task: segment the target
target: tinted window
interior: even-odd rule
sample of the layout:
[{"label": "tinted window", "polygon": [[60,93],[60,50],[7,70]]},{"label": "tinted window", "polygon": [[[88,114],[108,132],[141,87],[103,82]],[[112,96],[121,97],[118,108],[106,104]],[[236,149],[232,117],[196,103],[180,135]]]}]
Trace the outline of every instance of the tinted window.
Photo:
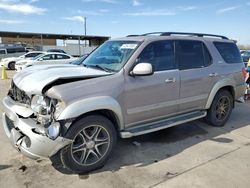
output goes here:
[{"label": "tinted window", "polygon": [[49,55],[45,55],[45,56],[41,58],[44,60],[51,60],[55,59],[55,55],[53,54],[47,54]]},{"label": "tinted window", "polygon": [[27,58],[30,58],[35,57],[41,54],[42,53],[30,53],[24,56]]},{"label": "tinted window", "polygon": [[241,56],[250,56],[250,52],[245,52],[241,54],[243,55]]},{"label": "tinted window", "polygon": [[[207,63],[208,64],[211,64],[211,59],[209,54],[202,42],[198,41],[177,41],[178,50],[179,66],[179,67],[181,70],[186,69],[198,68],[205,67]],[[203,54],[204,52],[205,56]],[[206,60],[206,64],[205,62]]]},{"label": "tinted window", "polygon": [[151,63],[156,71],[160,71],[174,69],[175,67],[174,42],[172,41],[158,41],[156,42],[150,43],[142,52],[138,58],[138,63],[143,63],[141,62],[147,63]]},{"label": "tinted window", "polygon": [[210,54],[206,46],[203,44],[204,59],[204,66],[208,66],[212,64],[212,59]]},{"label": "tinted window", "polygon": [[242,63],[242,59],[238,49],[235,43],[216,42],[214,42],[214,44],[219,52],[226,63],[231,63],[229,64],[238,63]]},{"label": "tinted window", "polygon": [[70,57],[66,55],[61,55],[57,54],[57,59],[69,59]]},{"label": "tinted window", "polygon": [[5,50],[0,50],[0,54],[6,54]]},{"label": "tinted window", "polygon": [[25,48],[8,48],[7,51],[9,53],[16,53],[25,52]]}]

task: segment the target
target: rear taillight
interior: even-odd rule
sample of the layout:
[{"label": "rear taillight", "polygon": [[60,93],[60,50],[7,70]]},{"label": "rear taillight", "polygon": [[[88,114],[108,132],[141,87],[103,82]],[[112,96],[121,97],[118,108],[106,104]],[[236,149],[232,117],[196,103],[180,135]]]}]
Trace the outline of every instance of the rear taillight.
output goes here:
[{"label": "rear taillight", "polygon": [[245,79],[247,76],[247,72],[245,68],[242,68],[242,74]]}]

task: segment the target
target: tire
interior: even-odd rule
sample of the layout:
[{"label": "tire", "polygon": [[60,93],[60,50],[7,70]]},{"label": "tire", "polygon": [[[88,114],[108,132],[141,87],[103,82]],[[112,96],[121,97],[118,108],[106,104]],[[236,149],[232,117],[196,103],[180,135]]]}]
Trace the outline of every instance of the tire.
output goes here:
[{"label": "tire", "polygon": [[8,68],[11,70],[15,70],[15,62],[11,62],[8,64]]},{"label": "tire", "polygon": [[206,119],[207,123],[211,124],[213,126],[219,127],[224,126],[225,122],[226,123],[230,116],[233,108],[233,104],[234,102],[232,94],[228,91],[226,90],[222,90],[218,92],[214,98],[214,99],[208,112]]},{"label": "tire", "polygon": [[117,138],[117,134],[115,128],[113,124],[110,120],[103,116],[99,115],[91,115],[78,120],[72,124],[66,134],[65,138],[72,139],[73,143],[60,150],[55,156],[51,157],[52,165],[54,162],[58,166],[60,166],[60,162],[64,168],[68,169],[75,173],[86,173],[97,169],[102,167],[108,159],[116,143]]}]

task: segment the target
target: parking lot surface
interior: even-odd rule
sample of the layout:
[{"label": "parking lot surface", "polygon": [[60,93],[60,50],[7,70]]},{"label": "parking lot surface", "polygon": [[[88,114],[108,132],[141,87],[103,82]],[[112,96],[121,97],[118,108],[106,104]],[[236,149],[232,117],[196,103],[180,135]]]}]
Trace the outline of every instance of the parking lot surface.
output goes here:
[{"label": "parking lot surface", "polygon": [[[114,152],[106,166],[87,175],[65,174],[54,169],[49,160],[43,159],[36,161],[30,159],[17,152],[10,144],[4,132],[2,125],[2,116],[0,119],[0,188],[23,188],[32,187],[36,188],[49,187],[80,187],[89,188],[98,187],[107,188],[161,187],[205,187],[250,188],[250,101],[243,104],[237,103],[229,121],[224,127],[220,128],[212,127],[200,121],[196,121],[188,123],[157,132],[129,139],[119,140]],[[0,80],[0,97],[1,101],[7,93],[11,79],[15,72],[13,71],[7,71],[9,80]],[[2,114],[3,107],[1,102],[0,111]]]}]

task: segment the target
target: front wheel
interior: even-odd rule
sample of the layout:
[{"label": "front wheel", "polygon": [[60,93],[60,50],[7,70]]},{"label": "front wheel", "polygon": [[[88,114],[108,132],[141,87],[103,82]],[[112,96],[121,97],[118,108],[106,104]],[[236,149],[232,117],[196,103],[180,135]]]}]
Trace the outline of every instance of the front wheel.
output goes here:
[{"label": "front wheel", "polygon": [[60,159],[63,165],[67,168],[76,173],[85,173],[99,168],[103,166],[107,160],[111,153],[115,145],[117,137],[116,131],[111,121],[105,117],[98,115],[92,115],[83,118],[72,124],[65,137],[74,141],[71,144],[64,148],[60,152]]},{"label": "front wheel", "polygon": [[15,70],[15,62],[10,62],[8,66],[9,69],[11,70]]},{"label": "front wheel", "polygon": [[226,122],[230,116],[233,108],[233,101],[234,103],[233,97],[230,92],[226,90],[222,90],[217,93],[208,112],[206,119],[208,123],[214,126],[223,126]]}]

